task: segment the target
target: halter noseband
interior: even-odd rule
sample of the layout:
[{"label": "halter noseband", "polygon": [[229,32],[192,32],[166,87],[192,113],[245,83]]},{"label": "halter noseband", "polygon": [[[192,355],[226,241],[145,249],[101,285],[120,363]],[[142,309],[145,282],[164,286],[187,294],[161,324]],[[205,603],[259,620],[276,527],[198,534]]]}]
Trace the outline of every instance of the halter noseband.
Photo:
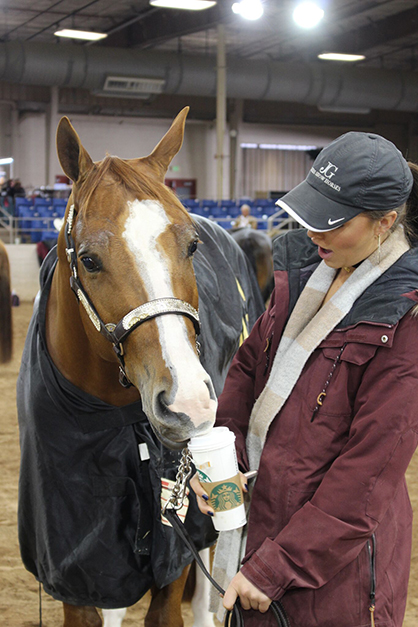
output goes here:
[{"label": "halter noseband", "polygon": [[[70,285],[77,298],[84,308],[95,328],[112,344],[119,361],[119,381],[124,388],[132,385],[125,372],[125,365],[123,343],[131,332],[146,321],[165,314],[173,314],[184,315],[192,320],[197,336],[200,332],[200,321],[198,311],[191,305],[183,300],[172,297],[156,299],[145,303],[134,309],[127,314],[116,324],[103,322],[88,295],[84,289],[78,276],[77,265],[77,259],[75,251],[75,244],[72,234],[75,207],[73,203],[70,207],[65,227],[66,254],[71,270]],[[196,345],[199,353],[199,344],[196,339]]]}]

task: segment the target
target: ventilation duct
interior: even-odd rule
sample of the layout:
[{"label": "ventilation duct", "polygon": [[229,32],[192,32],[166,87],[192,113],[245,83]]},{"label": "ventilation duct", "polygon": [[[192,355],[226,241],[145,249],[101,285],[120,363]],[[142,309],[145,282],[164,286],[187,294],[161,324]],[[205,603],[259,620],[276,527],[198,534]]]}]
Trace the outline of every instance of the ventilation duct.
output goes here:
[{"label": "ventilation duct", "polygon": [[[13,41],[0,44],[0,80],[18,83],[48,86],[53,85],[88,89],[94,92],[102,92],[107,76],[144,77],[161,81],[162,93],[195,96],[216,97],[216,59],[212,57],[150,51],[140,51],[94,46],[89,47],[70,44],[46,44]],[[343,67],[320,63],[304,64],[284,64],[265,59],[261,60],[241,59],[229,57],[227,71],[227,97],[235,98],[304,103],[330,109],[378,109],[416,112],[418,108],[418,73],[356,67]]]}]

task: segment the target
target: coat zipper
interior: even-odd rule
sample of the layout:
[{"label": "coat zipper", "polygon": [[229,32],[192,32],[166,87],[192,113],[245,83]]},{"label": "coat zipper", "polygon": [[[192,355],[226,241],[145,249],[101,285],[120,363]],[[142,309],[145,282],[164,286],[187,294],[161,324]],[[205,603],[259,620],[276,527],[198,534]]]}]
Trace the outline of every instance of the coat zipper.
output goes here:
[{"label": "coat zipper", "polygon": [[371,622],[371,627],[375,627],[375,619],[374,615],[375,611],[376,583],[376,541],[375,534],[372,534],[371,539],[367,543],[367,548],[369,557],[370,571],[370,581],[371,583],[369,599],[370,597],[370,603],[369,607]]}]

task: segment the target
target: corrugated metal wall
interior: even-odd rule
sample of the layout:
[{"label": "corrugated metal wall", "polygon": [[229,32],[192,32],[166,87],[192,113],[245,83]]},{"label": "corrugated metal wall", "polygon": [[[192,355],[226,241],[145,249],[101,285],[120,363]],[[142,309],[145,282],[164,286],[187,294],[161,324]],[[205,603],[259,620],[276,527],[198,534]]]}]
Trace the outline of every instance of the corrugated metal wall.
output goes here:
[{"label": "corrugated metal wall", "polygon": [[253,149],[243,148],[243,196],[253,197],[257,196],[257,192],[264,191],[288,191],[301,182],[306,176],[312,164],[312,159],[305,152],[297,150],[272,150],[256,148]]}]

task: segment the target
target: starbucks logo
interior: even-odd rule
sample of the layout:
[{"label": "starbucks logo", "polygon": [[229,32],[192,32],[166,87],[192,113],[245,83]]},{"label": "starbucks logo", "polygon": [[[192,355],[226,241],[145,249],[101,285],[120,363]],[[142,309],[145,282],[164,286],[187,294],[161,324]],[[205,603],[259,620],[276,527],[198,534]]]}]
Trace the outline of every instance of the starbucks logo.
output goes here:
[{"label": "starbucks logo", "polygon": [[197,469],[198,477],[200,482],[203,483],[210,483],[211,481],[210,477],[200,469]]},{"label": "starbucks logo", "polygon": [[242,495],[240,490],[236,484],[231,482],[227,482],[217,485],[212,491],[210,497],[210,502],[215,511],[226,511],[237,507],[242,504]]}]

